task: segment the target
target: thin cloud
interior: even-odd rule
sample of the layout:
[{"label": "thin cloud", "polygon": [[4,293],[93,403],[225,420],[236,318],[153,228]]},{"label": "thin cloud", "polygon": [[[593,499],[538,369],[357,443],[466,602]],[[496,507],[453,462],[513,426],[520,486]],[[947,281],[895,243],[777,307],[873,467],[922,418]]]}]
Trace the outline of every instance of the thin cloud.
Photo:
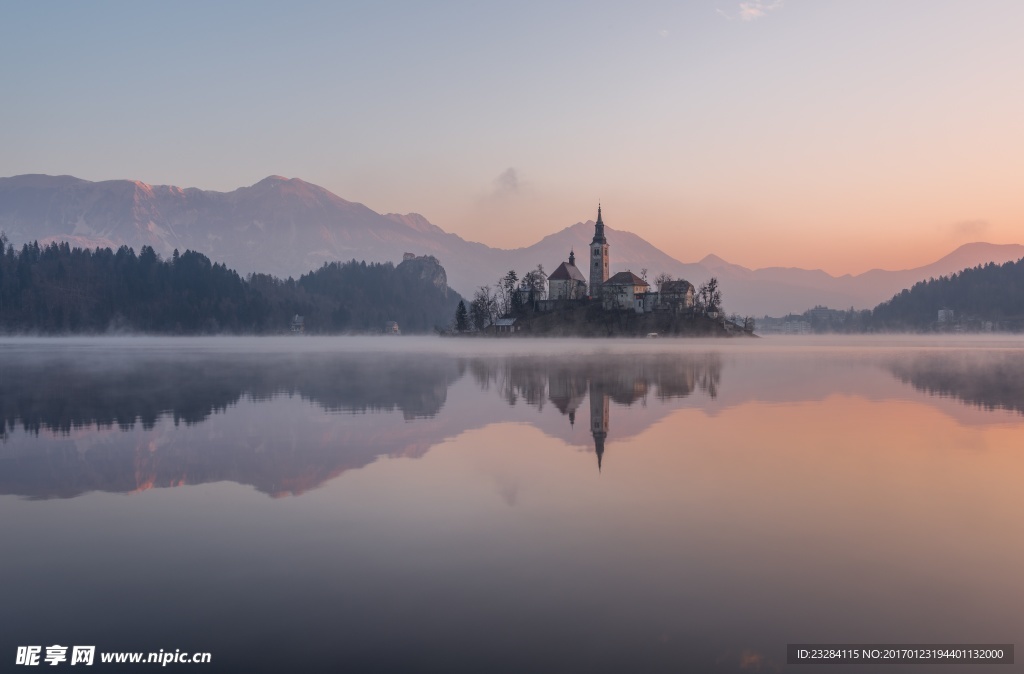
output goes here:
[{"label": "thin cloud", "polygon": [[731,12],[717,8],[716,12],[729,20],[753,21],[764,17],[770,12],[778,9],[783,6],[783,0],[746,0],[739,3],[737,8]]},{"label": "thin cloud", "polygon": [[765,2],[762,0],[753,0],[746,2],[741,2],[739,13],[741,20],[748,21],[754,20],[763,17],[770,11],[774,11],[782,6],[782,0],[776,0],[772,2]]},{"label": "thin cloud", "polygon": [[521,191],[522,185],[518,173],[514,167],[509,167],[493,180],[493,196],[508,196],[517,194]]},{"label": "thin cloud", "polygon": [[979,219],[953,223],[951,226],[954,235],[964,237],[978,237],[983,236],[988,229],[990,223],[986,220]]}]

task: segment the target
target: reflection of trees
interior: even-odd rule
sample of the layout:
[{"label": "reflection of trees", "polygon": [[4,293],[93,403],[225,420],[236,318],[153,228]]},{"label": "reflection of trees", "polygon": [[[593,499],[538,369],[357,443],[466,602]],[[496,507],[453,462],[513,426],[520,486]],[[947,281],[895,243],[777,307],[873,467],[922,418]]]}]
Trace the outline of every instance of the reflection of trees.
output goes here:
[{"label": "reflection of trees", "polygon": [[722,365],[719,354],[709,353],[688,355],[661,354],[639,355],[593,355],[577,357],[515,357],[490,359],[478,358],[469,361],[468,368],[481,389],[488,390],[493,386],[510,405],[520,400],[542,409],[547,399],[563,414],[572,414],[578,409],[588,389],[595,385],[617,405],[629,406],[652,395],[661,400],[687,397],[698,389],[713,398],[717,396]]},{"label": "reflection of trees", "polygon": [[[26,438],[0,445],[0,492],[39,498],[70,497],[96,490],[118,492],[227,480],[253,486],[271,495],[304,493],[345,470],[362,467],[382,456],[420,456],[433,442],[420,425],[358,417],[321,425],[317,413],[304,417],[306,406],[279,404],[244,406],[215,422],[209,417],[246,399],[262,401],[294,395],[334,412],[396,411],[407,420],[437,416],[446,403],[448,388],[468,370],[475,385],[498,393],[504,404],[543,408],[548,403],[572,423],[589,398],[590,430],[600,465],[614,405],[629,406],[650,399],[683,398],[700,389],[713,396],[721,367],[717,356],[624,355],[565,357],[460,358],[420,354],[379,356],[344,354],[176,354],[174,358],[140,352],[115,356],[109,353],[76,358],[0,359],[0,432],[21,428],[30,433],[53,431],[57,436],[41,443]],[[445,435],[479,422],[459,411],[445,417]]]},{"label": "reflection of trees", "polygon": [[268,399],[278,394],[299,395],[329,410],[355,412],[400,410],[407,419],[435,416],[445,403],[448,386],[462,375],[461,364],[451,359],[409,357],[388,359],[348,355],[309,354],[292,357],[243,356],[193,357],[175,361],[137,356],[86,363],[65,359],[31,362],[5,360],[0,365],[0,428],[7,430],[19,425],[28,431],[51,430],[66,432],[87,425],[128,428],[138,422],[151,429],[161,415],[172,415],[175,422],[196,423],[232,405],[246,394],[254,399]]},{"label": "reflection of trees", "polygon": [[1004,409],[1024,413],[1024,354],[1004,352],[981,352],[953,356],[947,353],[919,355],[907,359],[893,360],[888,365],[891,372],[903,382],[934,396],[954,397],[967,404],[971,404],[988,409]]},{"label": "reflection of trees", "polygon": [[[90,359],[47,358],[28,362],[8,358],[0,362],[0,428],[38,433],[43,430],[56,432],[57,437],[40,443],[23,441],[0,444],[0,492],[39,498],[72,497],[93,490],[120,492],[227,480],[252,486],[271,495],[304,493],[345,470],[366,466],[382,455],[418,455],[427,447],[417,426],[358,417],[329,424],[309,426],[304,406],[260,405],[202,428],[212,414],[235,405],[244,398],[260,401],[294,395],[334,412],[399,411],[405,419],[434,417],[446,402],[448,387],[463,374],[463,364],[452,358],[316,354],[181,356],[174,361],[146,354],[117,357],[108,355]],[[181,422],[193,428],[175,428]],[[174,424],[159,422],[173,417]]]},{"label": "reflection of trees", "polygon": [[510,405],[515,405],[520,399],[527,405],[543,408],[546,399],[545,395],[547,390],[545,372],[539,367],[517,367],[511,359],[498,364],[490,370],[489,377],[495,384],[503,399]]}]

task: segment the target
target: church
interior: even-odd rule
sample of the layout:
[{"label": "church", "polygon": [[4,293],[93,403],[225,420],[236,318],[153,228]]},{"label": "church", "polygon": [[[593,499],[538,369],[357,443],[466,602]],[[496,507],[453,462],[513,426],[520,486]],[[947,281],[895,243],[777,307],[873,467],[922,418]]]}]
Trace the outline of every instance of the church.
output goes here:
[{"label": "church", "polygon": [[549,290],[548,295],[549,300],[584,300],[587,296],[587,281],[575,264],[575,253],[571,250],[568,262],[562,262],[548,277]]},{"label": "church", "polygon": [[610,246],[606,237],[601,207],[599,203],[593,238],[589,246],[589,259],[587,263],[589,274],[589,282],[577,266],[574,250],[570,252],[568,262],[562,262],[548,278],[549,289],[548,298],[543,309],[549,309],[559,302],[587,299],[600,302],[605,310],[632,310],[638,313],[647,313],[660,309],[676,311],[693,307],[694,290],[692,284],[683,280],[672,281],[670,296],[662,298],[658,292],[652,292],[647,281],[628,270],[610,276]]}]

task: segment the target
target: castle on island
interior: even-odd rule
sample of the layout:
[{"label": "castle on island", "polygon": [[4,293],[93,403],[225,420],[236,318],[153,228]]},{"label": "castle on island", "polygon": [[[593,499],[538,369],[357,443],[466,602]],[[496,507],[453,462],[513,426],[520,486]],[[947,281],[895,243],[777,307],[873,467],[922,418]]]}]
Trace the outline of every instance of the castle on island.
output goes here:
[{"label": "castle on island", "polygon": [[619,272],[610,276],[610,246],[606,237],[601,208],[599,204],[593,239],[590,244],[588,261],[589,281],[577,265],[574,250],[570,251],[568,261],[560,264],[548,277],[548,298],[537,303],[538,311],[549,311],[560,305],[578,302],[599,301],[605,310],[632,310],[638,313],[647,313],[659,310],[684,310],[693,308],[695,291],[692,284],[684,280],[671,280],[663,282],[658,291],[653,291],[647,281],[628,270]]}]

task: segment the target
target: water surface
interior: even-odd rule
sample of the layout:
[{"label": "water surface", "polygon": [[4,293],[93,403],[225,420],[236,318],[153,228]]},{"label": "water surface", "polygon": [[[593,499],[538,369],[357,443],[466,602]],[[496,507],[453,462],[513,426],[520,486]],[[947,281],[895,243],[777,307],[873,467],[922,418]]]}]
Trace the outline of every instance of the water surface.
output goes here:
[{"label": "water surface", "polygon": [[[1014,643],[1024,627],[1021,449],[1024,436],[1024,342],[1018,339],[678,340],[204,339],[124,339],[0,341],[0,529],[5,600],[0,605],[0,658],[13,658],[17,645],[95,644],[100,651],[208,650],[214,671],[819,671],[785,665],[785,645],[793,642]],[[1001,671],[1007,668],[944,666],[942,671]]]}]

